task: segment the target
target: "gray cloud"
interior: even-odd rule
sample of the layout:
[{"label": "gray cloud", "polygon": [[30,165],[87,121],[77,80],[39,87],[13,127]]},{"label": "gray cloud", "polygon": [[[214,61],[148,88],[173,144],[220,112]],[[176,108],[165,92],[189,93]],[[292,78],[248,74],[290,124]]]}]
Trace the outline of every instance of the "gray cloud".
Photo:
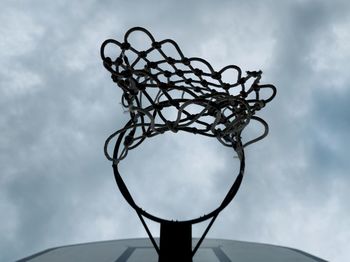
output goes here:
[{"label": "gray cloud", "polygon": [[[349,130],[347,98],[349,94],[347,69],[350,53],[348,45],[349,5],[346,1],[301,1],[277,3],[273,1],[256,2],[252,1],[215,3],[209,2],[162,1],[132,2],[63,1],[49,4],[42,1],[20,2],[4,1],[0,20],[5,26],[0,29],[3,37],[0,43],[0,106],[1,112],[0,163],[1,167],[0,184],[0,247],[1,261],[11,261],[50,247],[67,244],[118,238],[146,236],[136,216],[117,191],[110,164],[104,157],[102,149],[105,138],[128,120],[119,103],[120,91],[112,83],[99,58],[99,46],[107,37],[120,39],[130,26],[145,26],[159,39],[171,38],[177,41],[186,55],[205,57],[218,68],[230,63],[236,63],[246,70],[263,69],[263,82],[278,85],[278,96],[261,114],[270,124],[271,133],[267,139],[246,148],[247,168],[242,187],[233,203],[221,214],[209,235],[215,237],[265,242],[295,247],[333,261],[347,261],[350,238],[348,220],[350,210],[346,201],[349,197],[348,154],[349,143],[346,136]],[[168,135],[151,141],[132,152],[124,165],[126,179],[135,189],[135,197],[156,213],[181,217],[197,214],[218,202],[235,172],[234,152],[226,151],[213,141],[182,135],[174,136]],[[168,174],[155,189],[153,183],[159,176],[154,170]],[[158,226],[152,223],[151,228],[157,234]],[[199,203],[197,209],[192,208],[191,203]],[[198,236],[201,227],[194,230]],[[180,165],[172,165],[176,161],[181,161]],[[184,189],[179,191],[174,186]]]}]

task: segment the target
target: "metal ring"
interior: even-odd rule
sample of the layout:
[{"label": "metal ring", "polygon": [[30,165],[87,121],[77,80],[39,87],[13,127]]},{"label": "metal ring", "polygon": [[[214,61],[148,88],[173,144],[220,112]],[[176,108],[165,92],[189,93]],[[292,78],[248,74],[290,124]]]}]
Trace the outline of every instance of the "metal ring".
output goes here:
[{"label": "metal ring", "polygon": [[[240,165],[239,172],[232,185],[222,202],[217,208],[213,210],[209,213],[199,217],[193,219],[177,221],[177,222],[182,223],[187,223],[194,224],[199,223],[218,215],[234,198],[241,184],[244,175],[245,163],[244,150],[241,143],[240,138],[238,138],[237,146],[234,149],[240,161]],[[149,219],[159,223],[172,222],[171,220],[164,219],[151,214],[141,208],[134,200],[122,178],[119,171],[118,166],[120,161],[113,163],[114,176],[119,189],[125,199],[134,210],[138,213]],[[114,147],[113,158],[116,159],[119,153],[120,146],[127,130],[131,127],[132,121],[129,121],[125,126],[120,134],[119,134]]]}]

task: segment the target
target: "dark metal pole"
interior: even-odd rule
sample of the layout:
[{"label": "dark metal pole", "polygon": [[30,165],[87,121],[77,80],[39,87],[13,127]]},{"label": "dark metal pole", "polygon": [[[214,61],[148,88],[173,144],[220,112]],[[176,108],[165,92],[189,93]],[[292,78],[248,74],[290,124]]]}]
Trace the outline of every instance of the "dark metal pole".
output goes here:
[{"label": "dark metal pole", "polygon": [[160,230],[160,245],[159,262],[192,262],[192,229],[190,223],[172,222],[162,222]]}]

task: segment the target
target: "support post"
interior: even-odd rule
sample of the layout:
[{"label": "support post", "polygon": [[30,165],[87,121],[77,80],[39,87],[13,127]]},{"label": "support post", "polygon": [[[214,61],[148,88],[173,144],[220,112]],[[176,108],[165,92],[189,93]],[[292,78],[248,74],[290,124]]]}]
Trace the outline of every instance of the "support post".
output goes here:
[{"label": "support post", "polygon": [[160,230],[160,245],[159,262],[192,262],[192,229],[190,223],[172,222],[162,222]]}]

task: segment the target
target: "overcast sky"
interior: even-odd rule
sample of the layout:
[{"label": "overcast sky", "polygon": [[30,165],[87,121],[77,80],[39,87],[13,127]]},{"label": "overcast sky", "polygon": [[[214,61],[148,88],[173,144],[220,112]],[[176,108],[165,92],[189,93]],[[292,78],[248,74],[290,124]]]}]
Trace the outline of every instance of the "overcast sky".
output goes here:
[{"label": "overcast sky", "polygon": [[[185,55],[203,57],[218,69],[228,64],[237,64],[244,70],[263,70],[262,82],[274,84],[279,89],[276,98],[258,114],[270,124],[270,133],[267,138],[246,148],[246,176],[236,198],[221,214],[209,233],[209,237],[252,241],[294,247],[331,261],[350,261],[350,183],[349,174],[350,122],[349,89],[350,45],[350,1],[342,1],[98,1],[18,1],[2,0],[0,4],[0,131],[0,261],[12,261],[55,246],[93,241],[147,236],[133,209],[128,206],[115,185],[111,164],[103,155],[103,143],[108,135],[123,126],[127,118],[120,104],[121,91],[112,82],[99,57],[100,44],[107,38],[122,39],[126,30],[134,26],[143,26],[152,32],[157,39],[171,38],[178,42]],[[122,172],[136,199],[148,210],[165,217],[187,218],[207,212],[218,203],[236,174],[238,164],[233,151],[222,147],[217,141],[192,135],[178,134],[167,134],[147,141],[131,153],[122,166]],[[202,227],[194,227],[194,236],[200,236]],[[151,224],[152,231],[158,236],[158,225]]]}]

